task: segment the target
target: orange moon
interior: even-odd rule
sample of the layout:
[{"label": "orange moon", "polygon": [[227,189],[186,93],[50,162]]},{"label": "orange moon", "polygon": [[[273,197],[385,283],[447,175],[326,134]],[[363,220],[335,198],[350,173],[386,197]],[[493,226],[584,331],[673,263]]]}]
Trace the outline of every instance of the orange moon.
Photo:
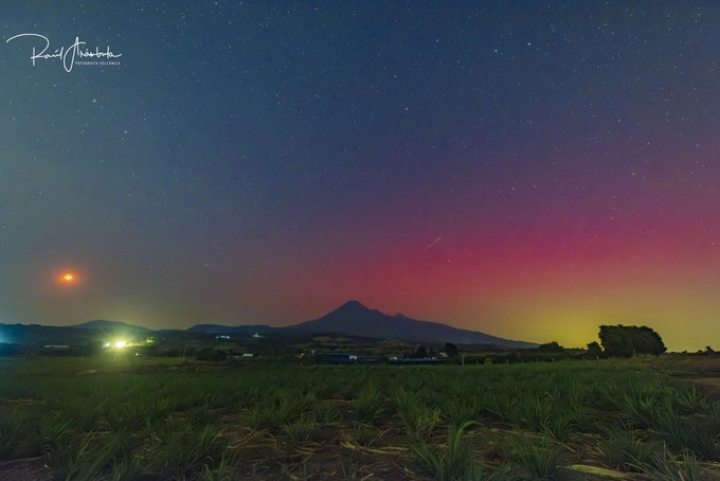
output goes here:
[{"label": "orange moon", "polygon": [[58,282],[65,285],[72,285],[78,283],[78,278],[77,274],[71,271],[65,271],[60,273],[58,277]]}]

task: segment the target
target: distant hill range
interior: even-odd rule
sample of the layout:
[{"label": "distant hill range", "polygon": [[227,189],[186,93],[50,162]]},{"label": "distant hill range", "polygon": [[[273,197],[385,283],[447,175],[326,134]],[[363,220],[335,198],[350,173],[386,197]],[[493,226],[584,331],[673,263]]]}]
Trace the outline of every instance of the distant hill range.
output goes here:
[{"label": "distant hill range", "polygon": [[201,333],[208,333],[224,335],[229,335],[233,334],[237,335],[260,334],[267,334],[273,332],[283,331],[286,328],[277,328],[266,325],[244,325],[232,326],[212,324],[199,324],[187,329],[188,332]]},{"label": "distant hill range", "polygon": [[131,333],[149,333],[153,330],[141,326],[133,325],[122,322],[106,320],[93,320],[87,322],[75,325],[69,327],[76,329],[95,331],[108,331],[117,332],[119,331]]},{"label": "distant hill range", "polygon": [[2,325],[7,341],[18,342],[31,337],[55,337],[63,332],[72,337],[85,335],[119,333],[137,336],[162,335],[191,335],[204,334],[227,335],[270,335],[300,337],[308,337],[322,335],[357,337],[372,339],[395,339],[430,345],[441,345],[447,342],[463,345],[479,345],[510,349],[538,347],[533,343],[505,339],[474,331],[459,329],[440,323],[415,320],[400,314],[393,316],[366,307],[358,301],[349,301],[331,312],[317,319],[286,327],[273,327],[266,325],[243,325],[233,326],[210,324],[198,324],[186,330],[166,330],[154,331],[145,327],[107,320],[95,320],[76,325],[64,327],[32,325]]}]

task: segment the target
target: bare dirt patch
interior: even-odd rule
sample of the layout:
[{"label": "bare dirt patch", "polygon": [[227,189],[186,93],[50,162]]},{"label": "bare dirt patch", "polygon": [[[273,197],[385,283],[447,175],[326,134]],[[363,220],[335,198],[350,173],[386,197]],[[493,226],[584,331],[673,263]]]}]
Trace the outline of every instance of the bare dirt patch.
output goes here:
[{"label": "bare dirt patch", "polygon": [[19,459],[6,462],[0,463],[0,479],[22,481],[51,481],[55,479],[51,471],[43,462],[42,456],[33,458]]},{"label": "bare dirt patch", "polygon": [[691,378],[687,380],[692,382],[702,389],[709,398],[716,401],[720,400],[720,378],[716,377],[700,377],[696,378]]}]

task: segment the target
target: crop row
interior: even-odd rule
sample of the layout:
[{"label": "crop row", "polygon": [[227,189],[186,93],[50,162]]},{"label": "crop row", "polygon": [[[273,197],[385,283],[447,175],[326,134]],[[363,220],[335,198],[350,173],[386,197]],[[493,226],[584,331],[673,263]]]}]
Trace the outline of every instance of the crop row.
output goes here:
[{"label": "crop row", "polygon": [[677,383],[661,374],[608,362],[589,362],[522,365],[405,367],[249,365],[199,371],[200,366],[145,366],[139,360],[121,371],[79,374],[71,369],[44,370],[26,366],[13,367],[0,389],[0,460],[33,460],[49,469],[49,479],[122,480],[142,475],[154,479],[428,479],[553,479],[576,472],[591,473],[605,469],[632,479],[714,479],[713,465],[720,459],[720,406],[694,387]]}]

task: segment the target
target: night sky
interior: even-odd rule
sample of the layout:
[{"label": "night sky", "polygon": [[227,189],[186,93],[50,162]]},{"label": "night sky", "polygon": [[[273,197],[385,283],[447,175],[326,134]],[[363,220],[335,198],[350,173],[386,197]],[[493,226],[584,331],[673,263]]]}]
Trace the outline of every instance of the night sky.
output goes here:
[{"label": "night sky", "polygon": [[[3,2],[0,13],[0,322],[66,325],[101,318],[158,328],[185,328],[198,323],[289,325],[320,316],[353,298],[372,308],[516,339],[581,347],[597,338],[599,324],[649,325],[660,333],[671,351],[720,346],[720,2],[666,1],[403,1],[238,2],[234,1],[31,1]],[[59,58],[30,58],[44,46],[41,37],[9,38],[28,32],[48,37],[51,53],[81,40],[85,51],[113,52],[115,65],[84,65],[77,56],[69,73]]]}]

